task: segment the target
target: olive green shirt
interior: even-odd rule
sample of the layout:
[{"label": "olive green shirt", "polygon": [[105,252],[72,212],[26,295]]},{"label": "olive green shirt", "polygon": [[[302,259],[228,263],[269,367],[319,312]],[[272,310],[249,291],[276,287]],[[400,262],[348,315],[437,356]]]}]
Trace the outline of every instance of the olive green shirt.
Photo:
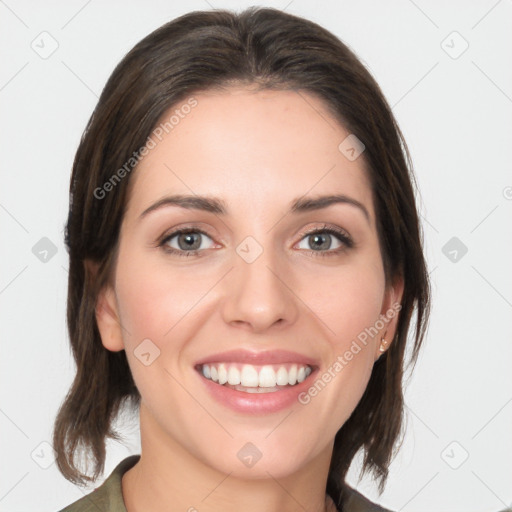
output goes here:
[{"label": "olive green shirt", "polygon": [[[123,474],[136,464],[140,458],[140,455],[132,455],[121,461],[101,486],[63,509],[59,512],[127,512],[123,499],[122,492],[122,478]],[[352,493],[343,512],[391,512],[388,510],[380,507],[372,503],[355,490],[351,490]]]}]

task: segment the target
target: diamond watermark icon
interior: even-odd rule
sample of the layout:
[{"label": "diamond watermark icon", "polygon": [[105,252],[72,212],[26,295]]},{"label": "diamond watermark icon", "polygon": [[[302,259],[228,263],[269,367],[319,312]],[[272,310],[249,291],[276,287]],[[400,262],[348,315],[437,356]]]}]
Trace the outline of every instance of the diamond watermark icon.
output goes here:
[{"label": "diamond watermark icon", "polygon": [[454,60],[459,58],[468,48],[469,44],[465,38],[457,31],[452,31],[441,43],[441,47],[445,52],[449,56]]},{"label": "diamond watermark icon", "polygon": [[52,241],[46,237],[42,237],[32,248],[32,252],[41,262],[46,263],[56,254],[58,249]]},{"label": "diamond watermark icon", "polygon": [[442,252],[448,259],[454,263],[458,263],[465,255],[468,251],[467,247],[460,239],[456,237],[452,237],[442,248]]},{"label": "diamond watermark icon", "polygon": [[260,460],[262,456],[262,452],[252,443],[248,442],[241,448],[237,454],[237,456],[241,462],[249,468],[251,468]]},{"label": "diamond watermark icon", "polygon": [[35,53],[37,53],[39,57],[46,60],[58,49],[59,45],[56,39],[47,31],[42,31],[31,43],[31,47]]},{"label": "diamond watermark icon", "polygon": [[452,441],[441,453],[440,456],[449,467],[455,470],[462,466],[468,458],[469,454],[461,444],[456,441]]},{"label": "diamond watermark icon", "polygon": [[248,236],[237,246],[236,250],[237,254],[249,264],[255,261],[263,252],[263,248],[252,236]]},{"label": "diamond watermark icon", "polygon": [[365,151],[365,146],[361,140],[354,134],[350,134],[339,144],[338,148],[341,153],[350,161],[354,161]]},{"label": "diamond watermark icon", "polygon": [[151,365],[160,355],[160,348],[149,339],[145,339],[135,348],[134,353],[135,357],[143,364],[147,366]]},{"label": "diamond watermark icon", "polygon": [[54,462],[56,458],[54,450],[52,446],[47,442],[43,440],[31,453],[31,457],[42,469],[46,469],[50,467]]}]

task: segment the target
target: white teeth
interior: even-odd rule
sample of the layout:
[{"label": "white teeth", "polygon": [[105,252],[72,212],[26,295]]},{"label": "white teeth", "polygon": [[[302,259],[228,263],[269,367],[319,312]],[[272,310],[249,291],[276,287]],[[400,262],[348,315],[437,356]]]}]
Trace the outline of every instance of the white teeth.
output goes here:
[{"label": "white teeth", "polygon": [[288,373],[284,367],[280,367],[276,375],[276,384],[282,386],[287,385],[289,384],[288,379]]},{"label": "white teeth", "polygon": [[279,386],[295,385],[304,381],[312,372],[312,368],[306,365],[297,364],[287,365],[273,365],[255,366],[247,364],[227,363],[217,363],[209,365],[203,364],[201,370],[204,377],[221,385],[228,384],[234,386],[239,386],[245,388],[254,388],[254,392],[259,389],[263,388],[267,391],[277,391]]},{"label": "white teeth", "polygon": [[241,385],[248,387],[258,387],[259,383],[259,379],[257,370],[253,366],[249,365],[244,365],[242,369],[241,376]]},{"label": "white teeth", "polygon": [[228,378],[227,382],[231,385],[239,385],[241,382],[240,372],[235,366],[231,365],[229,368],[228,373]]},{"label": "white teeth", "polygon": [[288,373],[288,384],[291,385],[295,385],[297,380],[297,366],[295,365],[293,365],[290,369]]},{"label": "white teeth", "polygon": [[275,392],[281,390],[277,387],[270,388],[258,387],[250,387],[236,386],[235,389],[239,391],[242,391],[248,393],[264,393]]},{"label": "white teeth", "polygon": [[220,364],[218,367],[218,383],[222,385],[226,383],[228,379],[227,372],[226,368],[224,364]]},{"label": "white teeth", "polygon": [[268,388],[276,386],[276,376],[275,372],[271,366],[266,365],[261,368],[259,375],[259,387],[264,387]]}]

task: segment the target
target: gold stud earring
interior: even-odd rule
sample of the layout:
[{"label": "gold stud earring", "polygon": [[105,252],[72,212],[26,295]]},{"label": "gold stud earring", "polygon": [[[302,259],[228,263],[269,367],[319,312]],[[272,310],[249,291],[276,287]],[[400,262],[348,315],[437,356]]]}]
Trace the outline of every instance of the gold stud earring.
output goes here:
[{"label": "gold stud earring", "polygon": [[386,348],[388,342],[383,338],[381,338],[381,344],[379,349],[381,353],[385,352]]}]

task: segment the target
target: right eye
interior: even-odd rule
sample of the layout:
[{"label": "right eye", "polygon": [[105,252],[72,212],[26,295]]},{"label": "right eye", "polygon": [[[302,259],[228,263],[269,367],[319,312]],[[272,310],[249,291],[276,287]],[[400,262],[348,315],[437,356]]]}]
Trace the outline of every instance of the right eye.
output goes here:
[{"label": "right eye", "polygon": [[165,236],[165,238],[159,244],[168,252],[180,256],[193,256],[202,250],[213,247],[204,247],[202,238],[205,237],[209,239],[213,242],[211,238],[203,231],[196,228],[184,228],[175,231]]}]

